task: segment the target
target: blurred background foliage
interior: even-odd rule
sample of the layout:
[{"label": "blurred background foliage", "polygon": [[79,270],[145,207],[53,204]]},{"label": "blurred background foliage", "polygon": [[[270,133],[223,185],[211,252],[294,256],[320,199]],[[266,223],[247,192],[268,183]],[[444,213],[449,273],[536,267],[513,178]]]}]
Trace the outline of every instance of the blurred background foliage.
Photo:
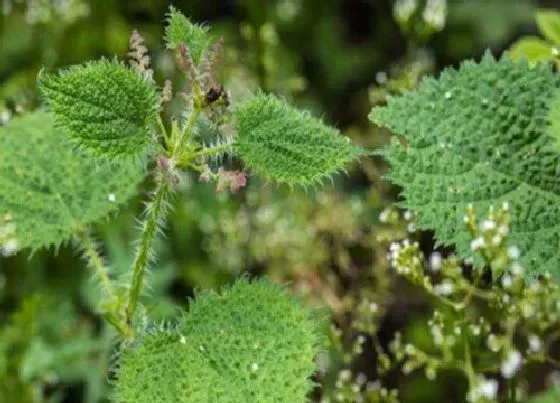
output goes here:
[{"label": "blurred background foliage", "polygon": [[[386,346],[393,332],[400,329],[419,343],[430,335],[424,330],[429,300],[389,272],[386,256],[389,241],[410,236],[419,240],[426,253],[434,249],[431,233],[416,233],[410,215],[393,207],[399,192],[382,179],[385,167],[378,158],[370,158],[321,190],[299,191],[272,186],[250,176],[248,189],[236,195],[218,194],[211,185],[200,184],[194,176],[183,179],[165,237],[157,243],[158,263],[150,276],[151,291],[145,300],[150,321],[162,321],[177,314],[196,288],[216,287],[243,273],[288,282],[313,305],[327,304],[333,315],[333,351],[323,358],[314,400],[335,401],[341,371],[350,370],[367,390],[366,401],[393,401],[375,381],[378,357],[373,345]],[[435,73],[468,57],[479,58],[486,48],[498,55],[520,36],[538,33],[532,15],[537,8],[556,6],[556,1],[491,0],[175,0],[172,4],[195,21],[207,21],[226,41],[221,66],[223,83],[234,101],[245,98],[259,88],[280,93],[339,128],[356,143],[372,149],[386,143],[389,134],[372,127],[366,119],[372,105],[383,103],[386,96],[416,86],[423,74]],[[0,259],[0,402],[103,402],[109,389],[114,335],[95,313],[96,291],[87,268],[70,244],[62,248]],[[0,124],[40,105],[36,85],[36,73],[105,56],[125,56],[131,30],[141,31],[150,49],[156,80],[180,76],[162,45],[163,20],[170,2],[151,0],[0,0]],[[131,262],[131,244],[136,236],[134,216],[141,210],[141,194],[129,209],[94,228],[115,273],[127,272]],[[438,375],[438,382],[427,381],[421,372],[405,378],[395,370],[382,381],[390,388],[398,388],[401,402],[461,401],[465,389],[452,373]],[[378,338],[355,344],[358,333],[376,331]],[[343,401],[354,401],[350,390]],[[544,387],[543,379],[534,388]]]}]

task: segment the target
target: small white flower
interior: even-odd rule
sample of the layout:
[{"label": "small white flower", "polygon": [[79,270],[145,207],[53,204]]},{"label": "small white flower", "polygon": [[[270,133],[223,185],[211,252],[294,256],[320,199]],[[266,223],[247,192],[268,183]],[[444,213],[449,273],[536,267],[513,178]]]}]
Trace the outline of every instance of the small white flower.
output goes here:
[{"label": "small white flower", "polygon": [[498,339],[494,334],[490,334],[487,339],[487,345],[490,350],[494,352],[496,352],[500,350],[501,346]]},{"label": "small white flower", "polygon": [[444,95],[445,99],[451,99],[452,95],[452,92],[450,91],[446,91]]},{"label": "small white flower", "polygon": [[416,0],[397,0],[394,7],[394,13],[397,19],[405,22],[409,20],[409,19],[414,13],[418,5]]},{"label": "small white flower", "polygon": [[442,261],[442,257],[440,253],[439,252],[435,252],[430,255],[429,262],[429,266],[432,271],[438,271],[441,269]]},{"label": "small white flower", "polygon": [[382,223],[387,223],[389,218],[389,213],[390,211],[388,209],[384,209],[379,215],[379,221]]},{"label": "small white flower", "polygon": [[509,228],[505,225],[501,225],[498,229],[497,231],[500,236],[505,237],[509,232]]},{"label": "small white flower", "polygon": [[372,303],[369,303],[368,307],[371,313],[376,313],[378,310],[378,304],[374,302],[370,302]]},{"label": "small white flower", "polygon": [[515,246],[510,246],[508,249],[508,255],[512,260],[516,260],[519,259],[520,255],[520,253],[519,249]]},{"label": "small white flower", "polygon": [[440,345],[443,343],[444,339],[441,329],[441,327],[437,325],[433,325],[430,329],[433,337],[434,344],[436,345]]},{"label": "small white flower", "polygon": [[437,30],[440,30],[444,27],[446,18],[446,1],[440,0],[428,0],[422,15],[425,22],[430,25]]},{"label": "small white flower", "polygon": [[481,327],[477,325],[471,325],[470,327],[471,333],[475,336],[476,336],[480,335],[481,331]]},{"label": "small white flower", "polygon": [[485,241],[483,237],[479,237],[471,241],[471,250],[476,251],[474,250],[480,249],[485,247]]},{"label": "small white flower", "polygon": [[186,344],[186,338],[182,333],[180,336],[180,343],[182,344]]},{"label": "small white flower", "polygon": [[522,362],[522,357],[518,350],[512,350],[509,354],[507,358],[501,363],[500,367],[500,371],[503,377],[507,379],[512,378],[521,366]]},{"label": "small white flower", "polygon": [[524,271],[523,267],[516,263],[512,265],[511,272],[513,275],[518,277],[523,276],[524,272]]},{"label": "small white flower", "polygon": [[483,397],[489,399],[494,399],[497,397],[498,387],[498,383],[497,381],[492,379],[482,381],[478,386],[478,389],[481,397]]},{"label": "small white flower", "polygon": [[496,222],[492,220],[485,220],[480,224],[480,228],[484,231],[488,231],[492,230],[496,228]]},{"label": "small white flower", "polygon": [[4,244],[2,248],[2,255],[6,257],[14,255],[18,251],[19,245],[18,241],[15,239],[8,239]]},{"label": "small white flower", "polygon": [[491,242],[493,246],[497,246],[501,243],[503,239],[501,235],[497,234],[492,237]]},{"label": "small white flower", "polygon": [[533,352],[537,352],[541,350],[542,344],[541,339],[536,335],[531,333],[528,337],[529,351]]},{"label": "small white flower", "polygon": [[380,71],[376,73],[375,78],[378,84],[382,84],[386,82],[388,78],[387,73],[383,71]]},{"label": "small white flower", "polygon": [[454,290],[454,286],[451,280],[445,279],[442,283],[438,284],[434,287],[434,291],[437,295],[441,295],[446,296],[452,294]]},{"label": "small white flower", "polygon": [[513,283],[513,281],[512,277],[508,275],[504,275],[502,278],[501,283],[504,289],[505,287],[506,289],[511,287]]},{"label": "small white flower", "polygon": [[252,363],[251,368],[252,371],[255,372],[259,369],[259,367],[257,363]]},{"label": "small white flower", "polygon": [[407,221],[409,221],[413,218],[413,214],[410,210],[406,210],[404,213],[404,219]]},{"label": "small white flower", "polygon": [[113,203],[116,202],[116,195],[114,193],[110,193],[108,196],[108,200]]}]

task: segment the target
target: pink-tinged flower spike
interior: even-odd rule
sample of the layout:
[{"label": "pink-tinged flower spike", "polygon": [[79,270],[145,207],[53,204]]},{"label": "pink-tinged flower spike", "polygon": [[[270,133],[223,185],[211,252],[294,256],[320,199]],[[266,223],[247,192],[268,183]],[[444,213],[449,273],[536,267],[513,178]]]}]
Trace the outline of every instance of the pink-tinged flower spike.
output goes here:
[{"label": "pink-tinged flower spike", "polygon": [[247,176],[245,172],[241,171],[240,172],[236,172],[233,178],[232,182],[230,186],[231,191],[235,194],[239,189],[245,187],[247,183]]},{"label": "pink-tinged flower spike", "polygon": [[150,66],[150,58],[148,54],[148,49],[144,44],[144,40],[142,36],[134,29],[130,38],[130,51],[128,52],[129,60],[129,64],[132,69],[142,77],[146,78],[149,82],[153,82],[153,70],[149,68]]},{"label": "pink-tinged flower spike", "polygon": [[223,192],[228,186],[233,194],[234,194],[241,188],[246,186],[247,182],[247,177],[245,172],[241,171],[225,171],[220,166],[217,176],[218,177],[216,191],[219,193]]}]

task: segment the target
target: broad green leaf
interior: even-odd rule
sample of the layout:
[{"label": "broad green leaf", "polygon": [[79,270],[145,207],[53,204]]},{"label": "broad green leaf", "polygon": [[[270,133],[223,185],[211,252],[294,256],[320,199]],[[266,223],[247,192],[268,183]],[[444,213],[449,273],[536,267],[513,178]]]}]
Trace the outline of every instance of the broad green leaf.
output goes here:
[{"label": "broad green leaf", "polygon": [[317,368],[314,360],[324,340],[322,319],[306,309],[282,287],[262,280],[252,282],[242,279],[218,293],[209,291],[203,292],[192,301],[189,310],[176,326],[151,331],[135,344],[121,351],[116,372],[116,392],[114,398],[118,403],[186,402],[214,402],[229,403],[252,402],[304,402],[314,385],[310,378]]},{"label": "broad green leaf", "polygon": [[171,6],[167,18],[167,24],[165,28],[164,38],[168,49],[175,50],[180,44],[187,45],[195,63],[199,62],[205,50],[209,48],[212,39],[209,33],[209,27],[205,25],[193,23],[178,10]]},{"label": "broad green leaf", "polygon": [[554,61],[555,59],[552,53],[551,47],[549,43],[537,37],[527,37],[521,39],[512,45],[510,51],[510,55],[513,60],[517,60],[523,58],[527,60],[532,67],[539,62],[543,62]]},{"label": "broad green leaf", "polygon": [[548,390],[530,399],[528,403],[555,403],[560,402],[560,388],[556,387]]},{"label": "broad green leaf", "polygon": [[472,202],[478,215],[485,214],[490,205],[499,206],[504,202],[509,202],[512,218],[510,241],[519,247],[522,253],[522,262],[531,272],[549,271],[559,273],[560,260],[560,155],[552,149],[553,140],[548,134],[548,107],[554,93],[560,84],[560,78],[551,71],[550,66],[541,63],[531,70],[525,62],[512,62],[506,54],[499,62],[487,54],[479,64],[469,60],[462,64],[459,70],[446,70],[438,79],[430,78],[424,79],[418,89],[395,98],[389,98],[387,106],[373,109],[369,118],[376,124],[390,128],[394,133],[402,135],[404,143],[395,138],[382,153],[390,164],[389,180],[403,187],[403,206],[418,213],[418,228],[435,230],[437,240],[443,244],[456,245],[459,254],[465,258],[471,255],[469,234],[463,220],[468,204]]},{"label": "broad green leaf", "polygon": [[306,112],[300,111],[289,105],[284,100],[272,95],[260,94],[238,106],[234,111],[238,132],[237,149],[244,163],[255,172],[270,180],[291,185],[305,185],[319,182],[333,173],[342,170],[349,163],[366,152],[351,144],[348,138],[341,136],[338,130],[326,125]]},{"label": "broad green leaf", "polygon": [[141,156],[145,154],[150,140],[149,124],[155,115],[157,98],[154,86],[120,63],[102,59],[102,60],[72,67],[56,74],[43,74],[40,78],[41,89],[56,117],[57,123],[68,131],[71,138],[80,146],[100,156],[108,157],[125,156]]},{"label": "broad green leaf", "polygon": [[115,162],[99,162],[74,150],[67,143],[67,135],[61,129],[57,129],[52,114],[41,111],[37,111],[14,119],[0,129],[0,217],[11,216],[15,229],[15,236],[21,248],[37,249],[59,244],[70,239],[76,231],[88,224],[104,218],[134,195],[143,176],[143,169],[131,161]]},{"label": "broad green leaf", "polygon": [[560,12],[553,10],[540,10],[536,12],[536,21],[538,26],[540,30],[546,38],[555,44],[560,46]]}]

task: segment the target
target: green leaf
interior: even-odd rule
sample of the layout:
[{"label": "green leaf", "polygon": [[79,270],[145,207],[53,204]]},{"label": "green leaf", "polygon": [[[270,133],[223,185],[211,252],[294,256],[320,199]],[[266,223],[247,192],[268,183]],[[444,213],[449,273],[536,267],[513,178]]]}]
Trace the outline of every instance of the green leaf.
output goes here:
[{"label": "green leaf", "polygon": [[284,100],[272,95],[260,94],[255,97],[239,105],[234,111],[238,131],[237,149],[244,163],[254,171],[270,180],[291,185],[305,185],[315,183],[344,168],[347,164],[366,152],[358,147],[354,146],[334,128],[328,126],[306,112],[300,111],[289,105]]},{"label": "green leaf", "polygon": [[553,10],[540,10],[536,12],[536,21],[539,28],[542,33],[545,37],[556,45],[560,45],[560,12]]},{"label": "green leaf", "polygon": [[473,202],[477,215],[485,214],[490,205],[499,206],[504,202],[509,202],[512,218],[510,241],[519,247],[522,253],[522,263],[529,271],[540,272],[547,270],[558,273],[560,263],[560,155],[551,148],[553,141],[548,134],[548,112],[549,102],[560,83],[560,78],[551,71],[550,66],[541,63],[531,70],[525,62],[512,62],[506,54],[499,62],[487,54],[479,64],[469,60],[462,64],[459,70],[446,70],[437,80],[430,78],[424,79],[418,89],[405,93],[402,97],[390,98],[386,107],[374,108],[369,117],[376,124],[389,127],[394,133],[403,135],[403,144],[395,138],[382,153],[390,164],[389,180],[403,187],[403,206],[418,213],[420,229],[434,229],[437,240],[443,244],[454,244],[462,258],[471,256],[469,232],[462,220],[468,205]]},{"label": "green leaf", "polygon": [[178,10],[171,6],[167,18],[167,24],[165,28],[164,38],[168,49],[176,49],[181,43],[188,47],[193,59],[195,63],[199,62],[205,50],[209,48],[212,38],[209,32],[209,27],[205,25],[193,23]]},{"label": "green leaf", "polygon": [[518,60],[522,58],[526,59],[532,67],[539,62],[543,62],[554,61],[555,59],[552,53],[550,44],[542,39],[535,37],[525,37],[513,44],[510,51],[510,55],[513,60]]},{"label": "green leaf", "polygon": [[119,62],[102,60],[78,66],[74,66],[64,71],[54,74],[45,74],[40,77],[41,90],[55,114],[57,123],[68,131],[75,143],[97,155],[106,157],[129,156],[141,156],[145,154],[150,140],[149,124],[155,116],[157,101],[155,87]]},{"label": "green leaf", "polygon": [[554,141],[554,146],[557,151],[560,152],[560,91],[556,91],[555,95],[550,102],[549,118],[550,124],[548,131]]},{"label": "green leaf", "polygon": [[530,399],[528,403],[556,403],[560,401],[560,389],[559,387],[555,387],[548,390]]},{"label": "green leaf", "polygon": [[306,309],[282,287],[263,280],[251,282],[246,279],[240,279],[233,286],[225,288],[218,293],[210,291],[201,292],[191,304],[188,312],[176,327],[159,329],[149,332],[136,344],[121,351],[116,372],[116,393],[113,399],[119,403],[184,402],[215,402],[228,403],[251,402],[304,402],[314,385],[310,378],[317,368],[314,360],[325,338],[319,329],[324,325],[321,319]]},{"label": "green leaf", "polygon": [[114,162],[98,162],[89,157],[76,152],[67,144],[67,136],[62,130],[55,128],[52,114],[38,111],[12,120],[6,126],[0,127],[0,194],[0,217],[10,215],[15,226],[15,235],[20,247],[35,250],[45,246],[58,245],[71,238],[76,231],[86,225],[104,218],[134,195],[143,176],[143,169],[130,161]]}]

